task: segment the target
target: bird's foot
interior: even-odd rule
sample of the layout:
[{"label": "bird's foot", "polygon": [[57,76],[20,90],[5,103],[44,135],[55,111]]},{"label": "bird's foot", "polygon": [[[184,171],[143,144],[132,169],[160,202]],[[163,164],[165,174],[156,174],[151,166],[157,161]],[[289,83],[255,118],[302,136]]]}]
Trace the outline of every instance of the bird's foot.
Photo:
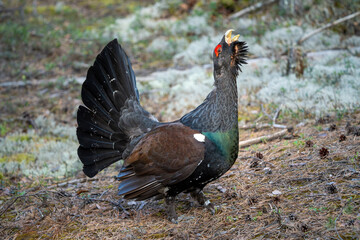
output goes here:
[{"label": "bird's foot", "polygon": [[216,209],[214,205],[207,199],[203,192],[204,191],[198,190],[194,190],[196,191],[191,192],[191,196],[195,199],[196,199],[198,203],[206,208],[214,215],[216,213]]},{"label": "bird's foot", "polygon": [[214,204],[209,201],[211,200],[206,200],[204,204],[204,205],[211,213],[213,216],[216,212],[216,209],[214,205],[212,205]]},{"label": "bird's foot", "polygon": [[168,218],[170,222],[171,220],[171,222],[176,224],[178,223],[177,221],[178,217],[176,213],[175,206],[175,197],[166,197],[166,203],[168,207]]}]

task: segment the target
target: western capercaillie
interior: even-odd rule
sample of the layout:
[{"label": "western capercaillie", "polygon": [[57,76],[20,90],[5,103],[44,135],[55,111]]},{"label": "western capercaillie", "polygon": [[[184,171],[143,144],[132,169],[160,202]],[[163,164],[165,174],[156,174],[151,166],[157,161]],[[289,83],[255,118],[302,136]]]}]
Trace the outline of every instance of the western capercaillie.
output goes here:
[{"label": "western capercaillie", "polygon": [[238,156],[238,99],[236,79],[241,65],[246,63],[247,47],[245,42],[238,41],[239,35],[232,37],[233,30],[228,30],[213,51],[214,73],[214,88],[208,95],[203,103],[177,121],[164,123],[159,122],[141,106],[134,73],[130,61],[122,47],[114,40],[107,45],[97,57],[93,66],[89,68],[85,82],[83,83],[81,95],[84,105],[79,107],[77,117],[78,126],[77,135],[80,145],[78,149],[78,155],[84,166],[83,171],[87,176],[92,177],[111,164],[122,159],[124,163],[118,176],[121,181],[119,187],[119,194],[128,199],[142,200],[152,198],[165,198],[169,208],[168,215],[170,220],[176,221],[177,217],[174,204],[176,195],[182,192],[188,192],[201,204],[214,213],[214,206],[205,197],[202,190],[206,184],[218,178],[231,168]]}]

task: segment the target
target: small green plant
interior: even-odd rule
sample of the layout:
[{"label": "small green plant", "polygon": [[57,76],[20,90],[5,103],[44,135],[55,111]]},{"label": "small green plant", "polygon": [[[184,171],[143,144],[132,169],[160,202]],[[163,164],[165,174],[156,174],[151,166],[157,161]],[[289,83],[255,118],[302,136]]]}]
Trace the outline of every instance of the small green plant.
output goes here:
[{"label": "small green plant", "polygon": [[330,229],[335,227],[335,218],[329,217],[328,218],[328,219],[326,223],[326,228]]},{"label": "small green plant", "polygon": [[351,214],[354,213],[354,206],[351,204],[349,204],[344,208],[343,213],[347,214]]},{"label": "small green plant", "polygon": [[276,214],[281,214],[282,212],[282,210],[280,209],[273,209],[272,212]]},{"label": "small green plant", "polygon": [[2,124],[0,124],[0,136],[5,136],[6,134],[9,130],[6,125]]},{"label": "small green plant", "polygon": [[285,94],[287,92],[285,88],[283,87],[281,87],[280,90],[281,94]]},{"label": "small green plant", "polygon": [[360,158],[359,153],[360,152],[356,152],[356,153],[352,158],[351,156],[350,161],[353,165],[355,169],[356,169],[358,165],[357,162],[357,160],[358,162]]},{"label": "small green plant", "polygon": [[318,208],[314,207],[309,207],[309,209],[316,212],[316,213],[320,212],[324,212],[322,211],[327,210],[327,207],[322,207]]},{"label": "small green plant", "polygon": [[297,139],[299,140],[295,140],[293,143],[294,146],[298,148],[301,148],[305,146],[305,142],[303,140]]},{"label": "small green plant", "polygon": [[252,147],[252,148],[254,151],[258,151],[259,149],[259,145],[258,144],[254,144]]},{"label": "small green plant", "polygon": [[320,126],[315,126],[315,129],[318,131],[322,131],[323,129],[323,127],[319,125]]},{"label": "small green plant", "polygon": [[55,68],[56,64],[53,62],[48,62],[50,63],[45,63],[45,69],[46,71],[50,71]]},{"label": "small green plant", "polygon": [[359,152],[356,152],[356,153],[352,159],[353,159],[353,161],[359,160]]}]

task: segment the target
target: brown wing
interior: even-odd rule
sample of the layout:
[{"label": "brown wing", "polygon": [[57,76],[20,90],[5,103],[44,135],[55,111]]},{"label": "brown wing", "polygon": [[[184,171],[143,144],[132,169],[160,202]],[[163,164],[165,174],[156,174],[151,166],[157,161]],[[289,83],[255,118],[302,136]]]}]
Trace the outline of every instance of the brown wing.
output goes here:
[{"label": "brown wing", "polygon": [[146,134],[136,146],[130,155],[125,161],[124,166],[121,170],[119,176],[122,181],[119,187],[119,194],[127,198],[134,198],[138,200],[142,200],[160,194],[159,190],[167,186],[180,182],[189,177],[204,158],[205,145],[202,139],[198,140],[193,136],[200,133],[180,123],[173,123],[158,127]]}]

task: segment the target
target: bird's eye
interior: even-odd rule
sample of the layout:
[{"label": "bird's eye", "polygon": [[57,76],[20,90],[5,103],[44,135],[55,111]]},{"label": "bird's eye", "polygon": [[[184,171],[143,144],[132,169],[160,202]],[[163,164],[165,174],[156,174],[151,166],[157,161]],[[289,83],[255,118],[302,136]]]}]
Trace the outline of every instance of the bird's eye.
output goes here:
[{"label": "bird's eye", "polygon": [[220,45],[221,44],[217,45],[214,51],[216,56],[217,57],[218,57],[222,50],[222,46]]}]

